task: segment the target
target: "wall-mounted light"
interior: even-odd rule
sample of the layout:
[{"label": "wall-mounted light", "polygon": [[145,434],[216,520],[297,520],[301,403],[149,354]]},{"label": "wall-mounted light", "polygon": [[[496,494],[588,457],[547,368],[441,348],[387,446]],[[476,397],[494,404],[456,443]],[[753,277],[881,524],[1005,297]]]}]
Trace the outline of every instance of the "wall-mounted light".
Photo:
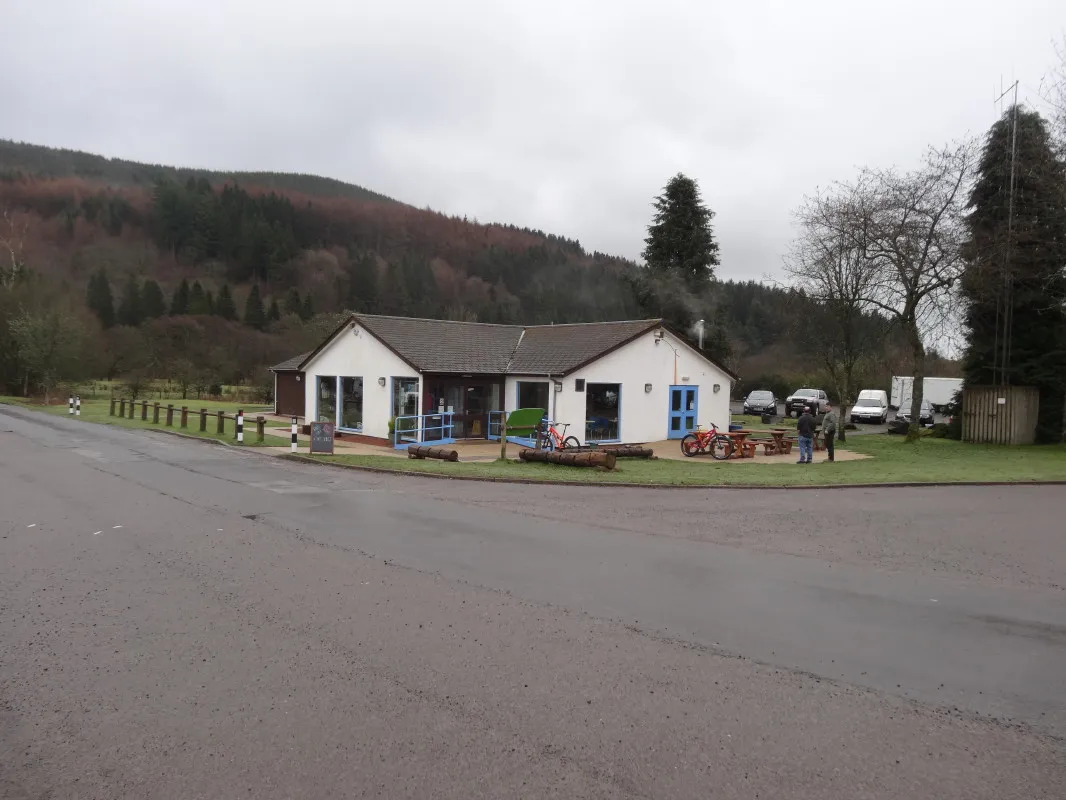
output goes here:
[{"label": "wall-mounted light", "polygon": [[384,377],[378,377],[378,385],[384,387],[386,383],[386,378]]},{"label": "wall-mounted light", "polygon": [[713,392],[716,393],[720,392],[721,388],[721,385],[717,383],[713,385]]},{"label": "wall-mounted light", "polygon": [[554,391],[558,393],[562,391],[563,387],[562,382],[556,381],[554,381]]},{"label": "wall-mounted light", "polygon": [[301,377],[300,375],[296,375],[296,378],[295,378],[297,382],[300,382],[302,378]]},{"label": "wall-mounted light", "polygon": [[652,389],[652,384],[647,382],[644,386],[644,391],[647,393],[651,393]]},{"label": "wall-mounted light", "polygon": [[690,380],[690,376],[686,375],[682,375],[684,376],[681,376],[681,381],[685,383],[689,382]]}]

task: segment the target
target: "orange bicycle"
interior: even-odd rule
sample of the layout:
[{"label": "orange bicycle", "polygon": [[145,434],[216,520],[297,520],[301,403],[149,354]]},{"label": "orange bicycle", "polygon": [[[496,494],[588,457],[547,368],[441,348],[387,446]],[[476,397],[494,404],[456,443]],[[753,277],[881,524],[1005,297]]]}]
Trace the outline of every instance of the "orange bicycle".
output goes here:
[{"label": "orange bicycle", "polygon": [[681,441],[681,452],[689,458],[708,451],[714,460],[727,460],[733,455],[734,443],[732,438],[718,431],[716,427],[712,422],[710,431],[703,431],[702,426],[697,425],[694,431],[686,435]]},{"label": "orange bicycle", "polygon": [[563,424],[561,433],[554,425],[556,424],[545,419],[541,424],[542,447],[547,450],[564,449],[580,447],[580,442],[575,436],[564,436],[569,424]]}]

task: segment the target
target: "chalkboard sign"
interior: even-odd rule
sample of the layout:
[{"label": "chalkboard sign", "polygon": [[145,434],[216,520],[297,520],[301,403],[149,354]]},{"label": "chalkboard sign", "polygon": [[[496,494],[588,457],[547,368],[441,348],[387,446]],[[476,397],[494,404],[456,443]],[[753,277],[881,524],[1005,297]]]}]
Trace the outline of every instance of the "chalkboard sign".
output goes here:
[{"label": "chalkboard sign", "polygon": [[311,422],[311,440],[310,453],[330,454],[334,454],[334,423],[328,422]]}]

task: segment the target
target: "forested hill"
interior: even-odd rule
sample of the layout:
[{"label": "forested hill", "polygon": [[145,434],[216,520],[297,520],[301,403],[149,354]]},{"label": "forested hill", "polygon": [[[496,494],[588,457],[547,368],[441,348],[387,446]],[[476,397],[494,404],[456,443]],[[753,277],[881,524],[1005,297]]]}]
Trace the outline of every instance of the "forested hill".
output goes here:
[{"label": "forested hill", "polygon": [[341,197],[395,204],[393,199],[356,185],[329,178],[312,175],[269,172],[226,172],[146,164],[71,150],[46,147],[0,139],[0,176],[22,176],[47,179],[80,178],[113,186],[151,186],[163,179],[184,183],[190,179],[197,180],[203,179],[213,184],[236,183],[280,191],[294,191],[321,197]]},{"label": "forested hill", "polygon": [[[0,324],[0,390],[21,391],[37,382],[60,382],[85,377],[153,377],[187,381],[194,372],[202,384],[264,381],[265,366],[312,347],[342,311],[530,324],[663,317],[691,335],[694,320],[708,320],[707,349],[753,382],[777,381],[774,388],[811,378],[819,369],[795,339],[811,306],[802,294],[753,283],[714,282],[698,296],[628,260],[586,250],[575,240],[504,224],[480,224],[403,204],[357,187],[313,176],[212,173],[144,165],[68,151],[0,142],[0,223],[7,252],[0,248],[0,322],[27,317],[19,326]],[[14,327],[24,332],[44,324],[72,329],[47,335],[82,343],[63,369],[31,366],[15,357]]]}]

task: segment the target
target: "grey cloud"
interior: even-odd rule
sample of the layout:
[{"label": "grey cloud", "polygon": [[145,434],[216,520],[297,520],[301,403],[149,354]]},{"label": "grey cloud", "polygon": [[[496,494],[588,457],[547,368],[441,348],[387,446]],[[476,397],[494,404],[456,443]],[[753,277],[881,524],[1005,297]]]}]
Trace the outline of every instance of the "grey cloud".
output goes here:
[{"label": "grey cloud", "polygon": [[850,2],[729,4],[579,0],[516,4],[485,0],[444,3],[416,0],[388,4],[319,0],[299,4],[245,0],[196,0],[179,4],[111,0],[34,2],[11,0],[4,12],[7,36],[0,63],[0,136],[143,160],[218,168],[291,170],[324,174],[453,214],[525,225],[579,239],[589,249],[639,257],[654,195],[677,170],[697,177],[716,216],[725,277],[757,278],[776,271],[791,235],[791,208],[819,185],[850,176],[862,164],[912,163],[926,144],[983,132],[996,116],[992,87],[1018,76],[1028,97],[1053,61],[1052,38],[1066,27],[1066,8],[1059,2],[1023,0],[1008,8],[988,2],[902,2],[876,8]]}]

